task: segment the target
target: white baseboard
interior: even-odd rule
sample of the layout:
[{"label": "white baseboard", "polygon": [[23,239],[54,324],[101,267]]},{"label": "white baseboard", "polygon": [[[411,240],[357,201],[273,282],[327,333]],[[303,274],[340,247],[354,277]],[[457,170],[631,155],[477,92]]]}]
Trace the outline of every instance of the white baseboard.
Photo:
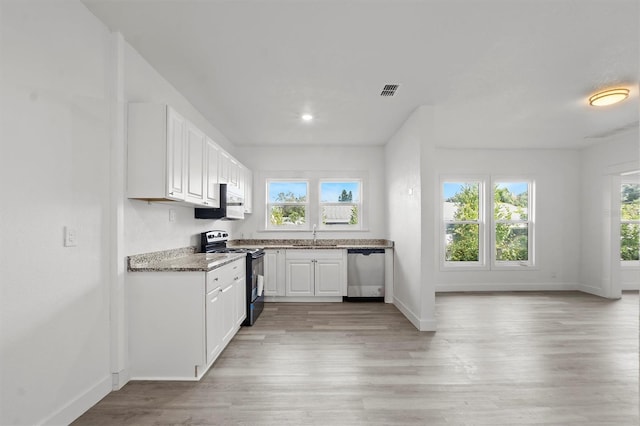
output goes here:
[{"label": "white baseboard", "polygon": [[629,282],[622,282],[621,285],[621,290],[625,291],[632,290],[640,290],[640,283],[632,281],[627,281]]},{"label": "white baseboard", "polygon": [[112,377],[108,375],[91,387],[74,398],[54,413],[37,424],[50,425],[67,425],[74,421],[90,408],[112,391]]},{"label": "white baseboard", "polygon": [[130,376],[129,371],[130,370],[126,369],[119,372],[112,373],[112,390],[115,391],[119,390],[130,381]]},{"label": "white baseboard", "polygon": [[338,296],[335,297],[331,296],[303,296],[299,297],[291,296],[265,296],[264,301],[267,302],[302,302],[306,303],[323,302],[343,302],[343,296]]},{"label": "white baseboard", "polygon": [[539,283],[456,283],[452,284],[446,283],[442,283],[436,284],[435,292],[470,292],[477,291],[481,292],[502,291],[574,291],[581,290],[581,285],[576,282],[567,282],[563,283],[557,282],[543,282]]},{"label": "white baseboard", "polygon": [[579,290],[585,293],[592,294],[600,297],[607,298],[607,296],[602,288],[583,284],[579,286]]},{"label": "white baseboard", "polygon": [[421,319],[408,307],[401,301],[398,298],[394,297],[393,303],[398,309],[414,326],[417,330],[422,331],[436,331],[436,322],[435,318],[431,319]]}]

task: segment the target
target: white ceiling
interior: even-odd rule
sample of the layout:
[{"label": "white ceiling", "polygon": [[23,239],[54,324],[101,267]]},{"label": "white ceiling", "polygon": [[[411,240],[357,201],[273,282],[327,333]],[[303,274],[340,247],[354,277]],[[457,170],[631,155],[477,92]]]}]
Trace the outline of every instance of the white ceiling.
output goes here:
[{"label": "white ceiling", "polygon": [[[604,136],[638,129],[639,105],[638,89],[640,29],[640,0],[234,0],[82,0],[97,17],[119,32],[220,131],[237,145],[383,145],[419,105],[434,107],[437,145],[451,147],[506,148],[576,148],[599,142]],[[631,98],[620,104],[600,109],[587,106],[586,99],[595,89],[621,85],[632,89]],[[380,97],[380,92],[386,83],[401,84],[395,97]],[[312,123],[303,123],[299,116],[308,111],[316,117]]]}]

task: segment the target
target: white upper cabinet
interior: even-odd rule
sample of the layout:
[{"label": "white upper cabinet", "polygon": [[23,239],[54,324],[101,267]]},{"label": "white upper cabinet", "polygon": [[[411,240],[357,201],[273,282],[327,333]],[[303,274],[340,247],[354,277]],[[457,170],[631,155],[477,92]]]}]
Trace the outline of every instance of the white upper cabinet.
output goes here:
[{"label": "white upper cabinet", "polygon": [[218,174],[220,151],[219,147],[209,138],[206,138],[206,165],[207,163],[206,172],[206,195],[205,200],[210,207],[220,207],[220,196]]},{"label": "white upper cabinet", "polygon": [[[186,126],[186,120],[171,108],[166,107],[166,111],[161,112],[166,118],[168,125],[166,143],[167,156],[166,161],[168,174],[166,195],[168,199],[183,200],[185,196],[184,174],[185,170],[184,163]],[[160,125],[165,128],[164,122]]]},{"label": "white upper cabinet", "polygon": [[175,201],[201,207],[220,207],[219,183],[228,184],[231,191],[241,196],[245,193],[245,175],[240,176],[241,169],[248,170],[221,148],[203,132],[170,107],[164,104],[142,103],[129,103],[128,108],[127,162],[127,198],[151,201]]},{"label": "white upper cabinet", "polygon": [[229,166],[229,178],[228,185],[232,188],[235,193],[242,195],[244,188],[240,188],[239,181],[240,183],[240,164],[234,159],[230,157]]},{"label": "white upper cabinet", "polygon": [[185,199],[185,178],[186,120],[172,109],[165,105],[132,103],[128,107],[128,122],[127,149],[128,171],[127,193],[129,198],[152,200],[169,200],[180,201]]},{"label": "white upper cabinet", "polygon": [[245,167],[241,165],[240,170],[240,184],[243,188],[245,213],[252,213],[253,211],[252,207],[253,183],[253,176],[252,171]]},{"label": "white upper cabinet", "polygon": [[186,177],[187,189],[185,199],[188,202],[207,205],[205,198],[206,183],[206,170],[205,165],[206,153],[205,149],[206,145],[206,138],[203,132],[187,121],[187,131],[186,146],[187,150],[186,157],[187,161],[186,168]]},{"label": "white upper cabinet", "polygon": [[230,168],[230,164],[231,160],[229,154],[223,151],[220,152],[219,160],[218,177],[219,183],[224,184],[228,184],[230,180],[229,176]]}]

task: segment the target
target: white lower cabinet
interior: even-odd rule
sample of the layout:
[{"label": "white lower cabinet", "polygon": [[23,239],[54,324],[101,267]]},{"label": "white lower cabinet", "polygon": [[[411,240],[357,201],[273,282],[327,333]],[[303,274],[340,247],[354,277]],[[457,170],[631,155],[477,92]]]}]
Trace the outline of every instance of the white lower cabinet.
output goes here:
[{"label": "white lower cabinet", "polygon": [[222,298],[220,289],[219,287],[207,294],[206,317],[206,336],[207,358],[207,365],[215,360],[222,350],[223,332],[223,320],[224,316],[221,302]]},{"label": "white lower cabinet", "polygon": [[207,273],[199,272],[140,272],[128,273],[128,294],[130,375],[132,380],[199,380],[213,363],[235,334],[246,316],[245,293],[245,258],[241,258]]},{"label": "white lower cabinet", "polygon": [[286,250],[286,261],[285,296],[299,297],[320,296],[338,297],[346,294],[346,255],[344,250],[323,249],[315,250],[297,250]]},{"label": "white lower cabinet", "polygon": [[285,296],[285,259],[286,251],[283,249],[265,249],[264,266],[264,296]]}]

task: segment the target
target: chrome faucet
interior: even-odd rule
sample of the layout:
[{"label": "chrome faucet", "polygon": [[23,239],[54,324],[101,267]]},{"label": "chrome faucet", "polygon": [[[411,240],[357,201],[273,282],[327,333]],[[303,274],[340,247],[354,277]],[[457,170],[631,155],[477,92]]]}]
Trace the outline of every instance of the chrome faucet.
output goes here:
[{"label": "chrome faucet", "polygon": [[317,235],[316,224],[313,224],[312,237],[313,235],[313,245],[316,245],[317,237]]}]

